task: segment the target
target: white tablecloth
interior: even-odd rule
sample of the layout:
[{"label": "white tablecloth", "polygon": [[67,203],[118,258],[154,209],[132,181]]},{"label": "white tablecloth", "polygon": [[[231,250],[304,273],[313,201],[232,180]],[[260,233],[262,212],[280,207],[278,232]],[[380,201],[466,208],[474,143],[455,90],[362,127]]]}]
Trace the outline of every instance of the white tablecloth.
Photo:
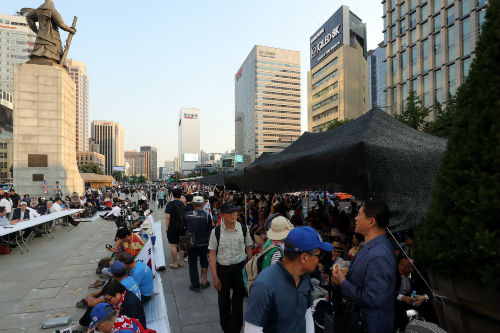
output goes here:
[{"label": "white tablecloth", "polygon": [[77,213],[83,211],[83,209],[72,209],[68,210],[52,213],[34,218],[27,221],[15,223],[8,226],[0,226],[0,237],[12,233],[23,230],[27,228],[33,227],[59,218]]}]

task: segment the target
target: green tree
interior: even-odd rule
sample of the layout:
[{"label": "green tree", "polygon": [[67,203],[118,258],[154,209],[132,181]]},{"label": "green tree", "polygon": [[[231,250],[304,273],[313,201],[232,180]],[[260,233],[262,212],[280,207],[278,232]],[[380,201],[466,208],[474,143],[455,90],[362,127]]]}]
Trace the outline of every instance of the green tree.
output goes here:
[{"label": "green tree", "polygon": [[500,67],[497,62],[500,57],[500,26],[499,22],[500,0],[491,0],[486,15],[486,19],[476,49],[476,53],[467,79],[457,90],[455,108],[450,137],[439,169],[425,221],[420,224],[416,234],[416,254],[419,261],[444,276],[459,277],[490,290],[498,290],[500,286],[500,275],[497,270],[500,265],[500,209],[500,148],[500,96],[498,92],[500,85]]},{"label": "green tree", "polygon": [[449,137],[451,133],[452,123],[455,114],[456,106],[456,97],[451,95],[448,100],[445,108],[442,108],[442,104],[438,103],[431,108],[435,113],[436,117],[434,121],[428,124],[424,131],[429,134],[442,137]]},{"label": "green tree", "polygon": [[351,121],[351,119],[347,119],[341,120],[335,119],[328,125],[326,130],[328,131],[341,126],[345,124],[346,124]]},{"label": "green tree", "polygon": [[11,178],[15,178],[13,176],[13,166],[11,165],[9,169],[10,174]]},{"label": "green tree", "polygon": [[122,181],[123,176],[123,172],[119,171],[113,171],[112,174],[113,178],[117,181]]},{"label": "green tree", "polygon": [[137,179],[137,183],[143,184],[141,183],[146,183],[147,179],[144,175],[140,175]]},{"label": "green tree", "polygon": [[421,99],[417,96],[415,91],[411,90],[408,95],[406,101],[406,105],[404,111],[400,114],[396,114],[395,118],[405,124],[415,129],[420,130],[425,127],[426,123],[425,119],[430,114],[430,110],[424,106]]},{"label": "green tree", "polygon": [[97,164],[92,162],[87,162],[89,163],[81,164],[79,167],[79,171],[82,173],[88,173],[103,174],[102,169]]}]

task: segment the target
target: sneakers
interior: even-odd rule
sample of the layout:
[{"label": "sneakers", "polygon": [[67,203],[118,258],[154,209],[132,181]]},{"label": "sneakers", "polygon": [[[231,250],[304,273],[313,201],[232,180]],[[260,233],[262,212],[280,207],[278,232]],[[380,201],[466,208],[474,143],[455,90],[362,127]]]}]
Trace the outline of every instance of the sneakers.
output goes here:
[{"label": "sneakers", "polygon": [[170,264],[169,267],[173,269],[178,269],[179,267],[180,266],[176,263],[172,263],[174,264]]},{"label": "sneakers", "polygon": [[199,292],[202,290],[199,288],[194,288],[191,284],[189,287],[190,290],[195,292]]},{"label": "sneakers", "polygon": [[208,281],[205,283],[203,283],[200,285],[201,289],[205,289],[209,287],[210,286],[210,282]]}]

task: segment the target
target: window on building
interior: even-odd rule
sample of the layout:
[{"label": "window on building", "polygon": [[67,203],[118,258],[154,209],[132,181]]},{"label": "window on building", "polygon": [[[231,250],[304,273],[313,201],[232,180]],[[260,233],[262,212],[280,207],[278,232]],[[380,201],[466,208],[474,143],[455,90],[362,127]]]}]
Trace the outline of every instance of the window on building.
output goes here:
[{"label": "window on building", "polygon": [[462,33],[463,49],[462,56],[465,56],[470,55],[471,51],[470,28],[470,17],[468,17],[462,20]]},{"label": "window on building", "polygon": [[416,0],[410,0],[410,11],[414,10],[416,8],[417,2]]},{"label": "window on building", "polygon": [[412,67],[412,76],[418,75],[417,74],[417,54],[416,50],[417,46],[414,46],[410,48],[410,52]]},{"label": "window on building", "polygon": [[403,34],[406,30],[406,18],[402,18],[402,20],[401,20],[399,25],[400,29],[399,30],[399,34]]},{"label": "window on building", "polygon": [[394,25],[395,24],[397,15],[396,14],[396,10],[392,10],[390,14],[391,16],[391,25]]},{"label": "window on building", "polygon": [[443,103],[442,92],[442,81],[441,70],[436,70],[435,73],[435,79],[434,83],[435,91],[435,102]]},{"label": "window on building", "polygon": [[392,53],[390,54],[395,55],[396,53],[396,41],[394,41],[391,45],[391,51]]},{"label": "window on building", "polygon": [[485,22],[485,20],[486,8],[484,8],[480,10],[478,16],[479,27],[478,28],[478,33],[480,34],[482,30],[481,29],[483,25]]},{"label": "window on building", "polygon": [[480,7],[486,5],[488,2],[488,0],[477,0],[477,7]]},{"label": "window on building", "polygon": [[406,51],[402,51],[400,57],[400,68],[402,72],[402,80],[405,81],[406,81],[407,77],[407,55]]},{"label": "window on building", "polygon": [[406,48],[407,43],[406,42],[406,35],[402,35],[400,39],[401,43],[401,50],[405,50]]},{"label": "window on building", "polygon": [[417,39],[416,34],[416,29],[414,29],[410,31],[411,39],[410,37],[411,41],[410,40],[411,44],[412,44],[416,43]]},{"label": "window on building", "polygon": [[424,72],[428,71],[429,67],[429,39],[427,39],[422,42],[422,47],[423,65],[423,72]]},{"label": "window on building", "polygon": [[455,60],[455,37],[454,26],[450,26],[448,29],[448,62],[451,62]]},{"label": "window on building", "polygon": [[394,25],[391,29],[391,40],[395,40],[397,33],[396,25],[395,27]]},{"label": "window on building", "polygon": [[438,33],[434,35],[434,58],[435,56],[434,62],[436,67],[440,67],[442,65],[441,56],[441,33]]},{"label": "window on building", "polygon": [[425,106],[428,107],[430,106],[430,102],[429,85],[429,75],[427,74],[423,76],[423,92],[422,97],[423,95],[423,101]]},{"label": "window on building", "polygon": [[440,14],[437,14],[437,15],[433,17],[433,23],[434,23],[433,27],[435,32],[440,30],[441,26],[441,19]]},{"label": "window on building", "polygon": [[455,2],[455,0],[446,0],[446,4],[447,6]]},{"label": "window on building", "polygon": [[456,91],[456,79],[455,64],[452,64],[448,66],[448,89],[452,96],[453,95],[454,95]]},{"label": "window on building", "polygon": [[426,38],[428,36],[429,32],[429,28],[428,21],[427,21],[423,23],[422,22],[421,28],[422,26],[422,38]]},{"label": "window on building", "polygon": [[427,18],[429,15],[428,8],[427,4],[421,7],[421,16],[422,20],[428,19]]},{"label": "window on building", "polygon": [[396,4],[396,0],[391,0],[391,9],[394,9]]},{"label": "window on building", "polygon": [[415,12],[411,14],[410,15],[410,23],[409,27],[412,28],[414,28],[416,25],[416,12]]},{"label": "window on building", "polygon": [[472,0],[461,0],[461,15],[464,16],[469,14],[470,12],[470,1]]},{"label": "window on building", "polygon": [[406,83],[403,83],[402,86],[401,90],[402,92],[402,102],[403,102],[402,104],[404,107],[405,101],[407,97],[408,92],[407,91],[407,87]]},{"label": "window on building", "polygon": [[463,72],[464,80],[468,75],[470,70],[471,62],[471,57],[466,57],[468,58],[463,59],[462,66],[462,74]]},{"label": "window on building", "polygon": [[433,11],[434,13],[438,13],[440,12],[441,4],[441,0],[433,0]]},{"label": "window on building", "polygon": [[391,68],[393,76],[393,82],[396,83],[397,81],[397,72],[396,61],[396,57],[393,57],[391,63],[392,64]]},{"label": "window on building", "polygon": [[400,14],[401,16],[405,15],[407,11],[406,10],[406,3],[404,2],[403,1],[400,5]]},{"label": "window on building", "polygon": [[453,24],[453,23],[455,19],[455,10],[454,6],[451,6],[447,11],[447,25]]}]

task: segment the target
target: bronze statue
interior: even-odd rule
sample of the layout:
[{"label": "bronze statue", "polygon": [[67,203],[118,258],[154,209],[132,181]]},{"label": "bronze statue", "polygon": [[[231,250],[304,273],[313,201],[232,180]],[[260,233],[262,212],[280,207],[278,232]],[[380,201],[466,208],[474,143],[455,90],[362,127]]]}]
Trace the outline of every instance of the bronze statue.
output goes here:
[{"label": "bronze statue", "polygon": [[[25,8],[21,9],[21,13],[25,14],[27,22],[32,31],[36,33],[37,35],[33,51],[28,62],[31,64],[54,65],[63,66],[72,36],[76,31],[75,27],[76,21],[76,16],[73,22],[73,27],[66,25],[58,11],[56,9],[52,0],[45,0],[44,4],[36,9],[31,9]],[[59,28],[70,33],[64,52],[62,46],[59,32]],[[35,23],[38,22],[38,27]]]}]

